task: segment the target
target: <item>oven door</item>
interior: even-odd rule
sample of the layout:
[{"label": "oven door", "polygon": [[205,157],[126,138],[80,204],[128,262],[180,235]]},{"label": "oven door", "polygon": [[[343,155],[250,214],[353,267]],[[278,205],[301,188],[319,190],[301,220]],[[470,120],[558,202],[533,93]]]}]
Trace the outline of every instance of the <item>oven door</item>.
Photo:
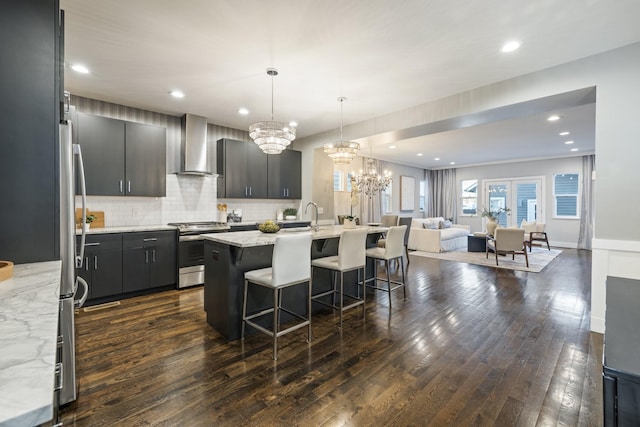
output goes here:
[{"label": "oven door", "polygon": [[199,235],[179,236],[179,267],[183,268],[204,265],[204,239]]}]

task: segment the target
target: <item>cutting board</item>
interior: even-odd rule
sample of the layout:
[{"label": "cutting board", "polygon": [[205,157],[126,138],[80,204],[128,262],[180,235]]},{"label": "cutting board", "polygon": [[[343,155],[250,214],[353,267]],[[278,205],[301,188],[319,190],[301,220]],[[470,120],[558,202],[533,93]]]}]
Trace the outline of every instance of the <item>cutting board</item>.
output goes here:
[{"label": "cutting board", "polygon": [[[105,228],[105,216],[104,211],[92,211],[87,208],[87,215],[91,214],[96,217],[91,224],[91,228]],[[77,228],[80,228],[82,221],[82,209],[78,207],[75,211],[76,225]]]}]

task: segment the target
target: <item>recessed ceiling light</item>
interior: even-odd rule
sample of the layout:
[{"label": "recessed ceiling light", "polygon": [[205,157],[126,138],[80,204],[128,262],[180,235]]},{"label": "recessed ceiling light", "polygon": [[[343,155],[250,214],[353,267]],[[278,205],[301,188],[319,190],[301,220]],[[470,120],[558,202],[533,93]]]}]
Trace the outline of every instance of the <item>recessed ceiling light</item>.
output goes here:
[{"label": "recessed ceiling light", "polygon": [[573,148],[569,151],[575,152],[578,151],[578,148]]},{"label": "recessed ceiling light", "polygon": [[295,121],[291,121],[290,123],[289,121],[289,126],[293,127],[297,127],[298,125],[299,124]]},{"label": "recessed ceiling light", "polygon": [[423,153],[417,153],[417,156],[423,156]]},{"label": "recessed ceiling light", "polygon": [[238,109],[238,113],[241,115],[247,115],[249,114],[249,110],[246,108],[242,107]]},{"label": "recessed ceiling light", "polygon": [[560,116],[555,114],[550,116],[546,119],[549,121],[556,121],[560,119]]},{"label": "recessed ceiling light", "polygon": [[512,52],[518,49],[521,45],[522,44],[518,41],[509,41],[502,46],[501,50],[503,53],[507,53]]},{"label": "recessed ceiling light", "polygon": [[173,90],[170,92],[171,96],[172,96],[176,98],[183,98],[185,95],[182,91],[178,90]]},{"label": "recessed ceiling light", "polygon": [[559,135],[560,136],[566,136],[570,134],[570,132],[568,131],[562,131],[564,132],[560,132]]},{"label": "recessed ceiling light", "polygon": [[71,69],[79,73],[85,74],[89,73],[89,69],[85,66],[80,64],[75,64],[71,66]]},{"label": "recessed ceiling light", "polygon": [[574,143],[574,141],[572,140],[568,140],[570,141],[565,141],[564,144],[569,145]]},{"label": "recessed ceiling light", "polygon": [[389,149],[394,149],[397,147],[395,145],[391,145],[390,147],[389,145]]},{"label": "recessed ceiling light", "polygon": [[455,162],[451,161],[453,162],[450,162],[450,165],[455,165]]},{"label": "recessed ceiling light", "polygon": [[439,161],[440,159],[441,158],[437,157],[433,159],[436,161]]}]

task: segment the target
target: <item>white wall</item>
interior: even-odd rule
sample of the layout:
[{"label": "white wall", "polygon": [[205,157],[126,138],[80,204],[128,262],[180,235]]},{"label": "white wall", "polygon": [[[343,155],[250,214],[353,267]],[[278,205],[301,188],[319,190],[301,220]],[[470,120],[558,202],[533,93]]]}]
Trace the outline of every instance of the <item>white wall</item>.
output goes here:
[{"label": "white wall", "polygon": [[[577,247],[580,219],[553,219],[554,204],[553,195],[553,175],[564,173],[582,173],[582,157],[569,157],[567,158],[488,165],[463,168],[458,168],[456,172],[458,184],[458,200],[460,200],[460,180],[478,179],[478,207],[481,208],[484,204],[484,189],[483,180],[493,179],[529,177],[541,177],[543,181],[542,220],[539,222],[545,222],[549,238],[552,245],[573,248]],[[479,215],[473,216],[462,216],[459,206],[458,223],[470,225],[472,232],[484,230],[483,218]]]}]

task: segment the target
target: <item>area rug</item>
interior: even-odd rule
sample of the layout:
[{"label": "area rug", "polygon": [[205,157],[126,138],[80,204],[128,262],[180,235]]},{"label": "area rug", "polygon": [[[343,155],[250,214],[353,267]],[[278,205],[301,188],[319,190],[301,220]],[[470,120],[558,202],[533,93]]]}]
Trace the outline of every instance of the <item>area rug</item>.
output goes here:
[{"label": "area rug", "polygon": [[443,260],[454,261],[505,269],[532,272],[537,273],[541,271],[554,259],[563,251],[554,249],[551,250],[533,247],[532,252],[528,253],[529,261],[528,269],[525,264],[525,260],[523,255],[516,255],[514,262],[511,255],[503,256],[499,256],[499,265],[496,267],[495,255],[490,252],[487,260],[485,252],[467,252],[466,249],[439,253],[434,253],[419,251],[410,251],[408,255],[413,256],[441,259]]}]

